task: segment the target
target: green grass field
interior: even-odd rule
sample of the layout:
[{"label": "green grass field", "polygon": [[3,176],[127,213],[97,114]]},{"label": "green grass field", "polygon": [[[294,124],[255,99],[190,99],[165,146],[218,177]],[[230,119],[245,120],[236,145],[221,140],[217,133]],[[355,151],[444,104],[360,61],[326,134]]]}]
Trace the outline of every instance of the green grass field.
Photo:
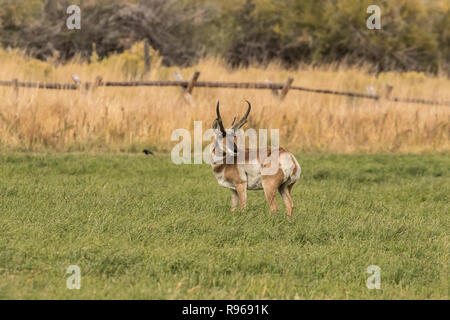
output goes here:
[{"label": "green grass field", "polygon": [[[383,155],[296,155],[302,167],[302,176],[293,191],[295,205],[293,221],[286,220],[283,202],[278,198],[280,209],[277,215],[270,216],[262,191],[250,191],[247,211],[229,212],[229,190],[219,187],[208,165],[173,165],[168,156],[120,155],[44,155],[2,154],[0,160],[0,298],[27,299],[92,299],[160,299],[287,299],[428,298],[449,299],[448,282],[450,163],[450,155],[401,156]],[[78,265],[81,269],[81,290],[66,289],[66,270],[69,265]],[[381,290],[368,290],[366,284],[368,265],[378,265],[381,269]]]}]

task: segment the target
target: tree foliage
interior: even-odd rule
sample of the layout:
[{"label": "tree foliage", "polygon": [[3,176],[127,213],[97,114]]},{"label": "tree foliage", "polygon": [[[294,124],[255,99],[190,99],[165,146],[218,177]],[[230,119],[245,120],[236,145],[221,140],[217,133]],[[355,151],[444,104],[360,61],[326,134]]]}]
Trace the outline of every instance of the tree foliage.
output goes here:
[{"label": "tree foliage", "polygon": [[61,0],[0,0],[0,38],[4,47],[18,47],[26,49],[28,53],[42,59],[57,54],[62,61],[78,54],[87,59],[91,56],[94,42],[100,58],[128,49],[137,41],[148,39],[151,46],[160,52],[166,65],[180,65],[192,63],[204,55],[222,55],[233,66],[238,66],[278,60],[288,67],[304,62],[317,64],[344,60],[348,63],[368,62],[377,67],[378,71],[395,69],[437,72],[443,70],[450,71],[450,3],[446,0],[380,0],[376,2],[381,8],[381,30],[368,30],[365,23],[369,15],[365,9],[374,2],[369,0],[256,0],[205,1],[197,0],[114,0],[82,1],[82,31],[67,30],[65,23],[67,17],[66,8],[75,1]]}]

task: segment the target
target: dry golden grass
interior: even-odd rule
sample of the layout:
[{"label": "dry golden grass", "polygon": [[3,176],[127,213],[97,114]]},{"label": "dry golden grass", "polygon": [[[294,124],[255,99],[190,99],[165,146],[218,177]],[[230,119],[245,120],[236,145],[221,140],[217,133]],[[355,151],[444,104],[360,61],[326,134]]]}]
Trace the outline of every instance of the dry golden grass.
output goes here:
[{"label": "dry golden grass", "polygon": [[[102,87],[90,92],[29,89],[20,89],[17,98],[12,87],[0,87],[2,102],[0,109],[0,147],[4,150],[59,151],[139,151],[144,145],[161,151],[170,150],[174,143],[170,141],[172,131],[177,128],[193,129],[193,120],[203,120],[203,130],[209,128],[215,117],[215,102],[220,98],[225,125],[229,124],[234,116],[245,111],[244,99],[251,101],[253,106],[248,125],[254,128],[279,128],[281,144],[295,151],[321,151],[341,153],[364,152],[390,152],[401,153],[446,152],[450,151],[450,107],[378,101],[297,91],[291,91],[283,102],[279,102],[268,90],[217,89],[195,88],[193,95],[197,105],[191,106],[184,101],[178,88],[158,87],[118,88]],[[333,66],[319,67],[303,66],[293,71],[286,71],[276,64],[261,68],[230,70],[219,59],[204,59],[196,66],[180,70],[184,77],[189,78],[195,69],[201,71],[200,80],[264,82],[267,78],[275,82],[284,82],[289,75],[295,79],[294,84],[307,87],[348,91],[365,92],[366,86],[371,85],[381,94],[388,83],[394,86],[393,96],[405,98],[420,98],[450,101],[450,80],[444,76],[432,77],[417,73],[382,73],[378,78],[368,73],[366,67],[352,68]],[[40,81],[71,82],[71,75],[77,73],[83,81],[92,81],[100,74],[105,81],[119,81],[139,73],[142,67],[139,51],[134,50],[93,64],[79,63],[76,58],[68,64],[56,66],[51,62],[41,62],[25,57],[16,51],[10,52],[0,51],[0,80]],[[156,56],[151,72],[145,79],[159,80],[172,79],[173,68],[160,67]]]}]

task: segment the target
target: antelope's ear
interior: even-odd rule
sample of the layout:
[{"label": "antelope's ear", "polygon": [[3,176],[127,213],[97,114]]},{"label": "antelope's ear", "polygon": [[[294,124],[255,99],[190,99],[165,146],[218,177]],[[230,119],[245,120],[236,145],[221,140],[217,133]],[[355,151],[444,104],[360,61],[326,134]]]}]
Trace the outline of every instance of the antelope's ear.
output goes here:
[{"label": "antelope's ear", "polygon": [[212,125],[212,128],[214,132],[217,136],[223,136],[221,131],[220,129],[220,125],[218,119],[215,119]]},{"label": "antelope's ear", "polygon": [[225,137],[227,134],[225,130],[223,129],[223,125],[221,125],[221,121],[219,119],[215,119],[213,123],[212,128],[217,136]]}]

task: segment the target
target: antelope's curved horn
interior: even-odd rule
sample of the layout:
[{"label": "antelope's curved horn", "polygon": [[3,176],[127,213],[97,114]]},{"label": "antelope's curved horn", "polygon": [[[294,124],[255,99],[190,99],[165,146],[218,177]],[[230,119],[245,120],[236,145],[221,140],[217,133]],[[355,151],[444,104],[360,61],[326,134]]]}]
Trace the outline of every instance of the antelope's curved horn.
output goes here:
[{"label": "antelope's curved horn", "polygon": [[222,119],[220,114],[219,105],[219,101],[217,101],[217,105],[216,109],[217,119],[219,126],[220,130],[224,136],[225,134],[226,136],[226,132],[222,122]]},{"label": "antelope's curved horn", "polygon": [[238,123],[234,124],[232,128],[235,130],[240,128],[247,122],[247,118],[251,110],[251,106],[250,102],[246,100],[247,104],[248,104],[248,108],[246,114],[240,119]]}]

